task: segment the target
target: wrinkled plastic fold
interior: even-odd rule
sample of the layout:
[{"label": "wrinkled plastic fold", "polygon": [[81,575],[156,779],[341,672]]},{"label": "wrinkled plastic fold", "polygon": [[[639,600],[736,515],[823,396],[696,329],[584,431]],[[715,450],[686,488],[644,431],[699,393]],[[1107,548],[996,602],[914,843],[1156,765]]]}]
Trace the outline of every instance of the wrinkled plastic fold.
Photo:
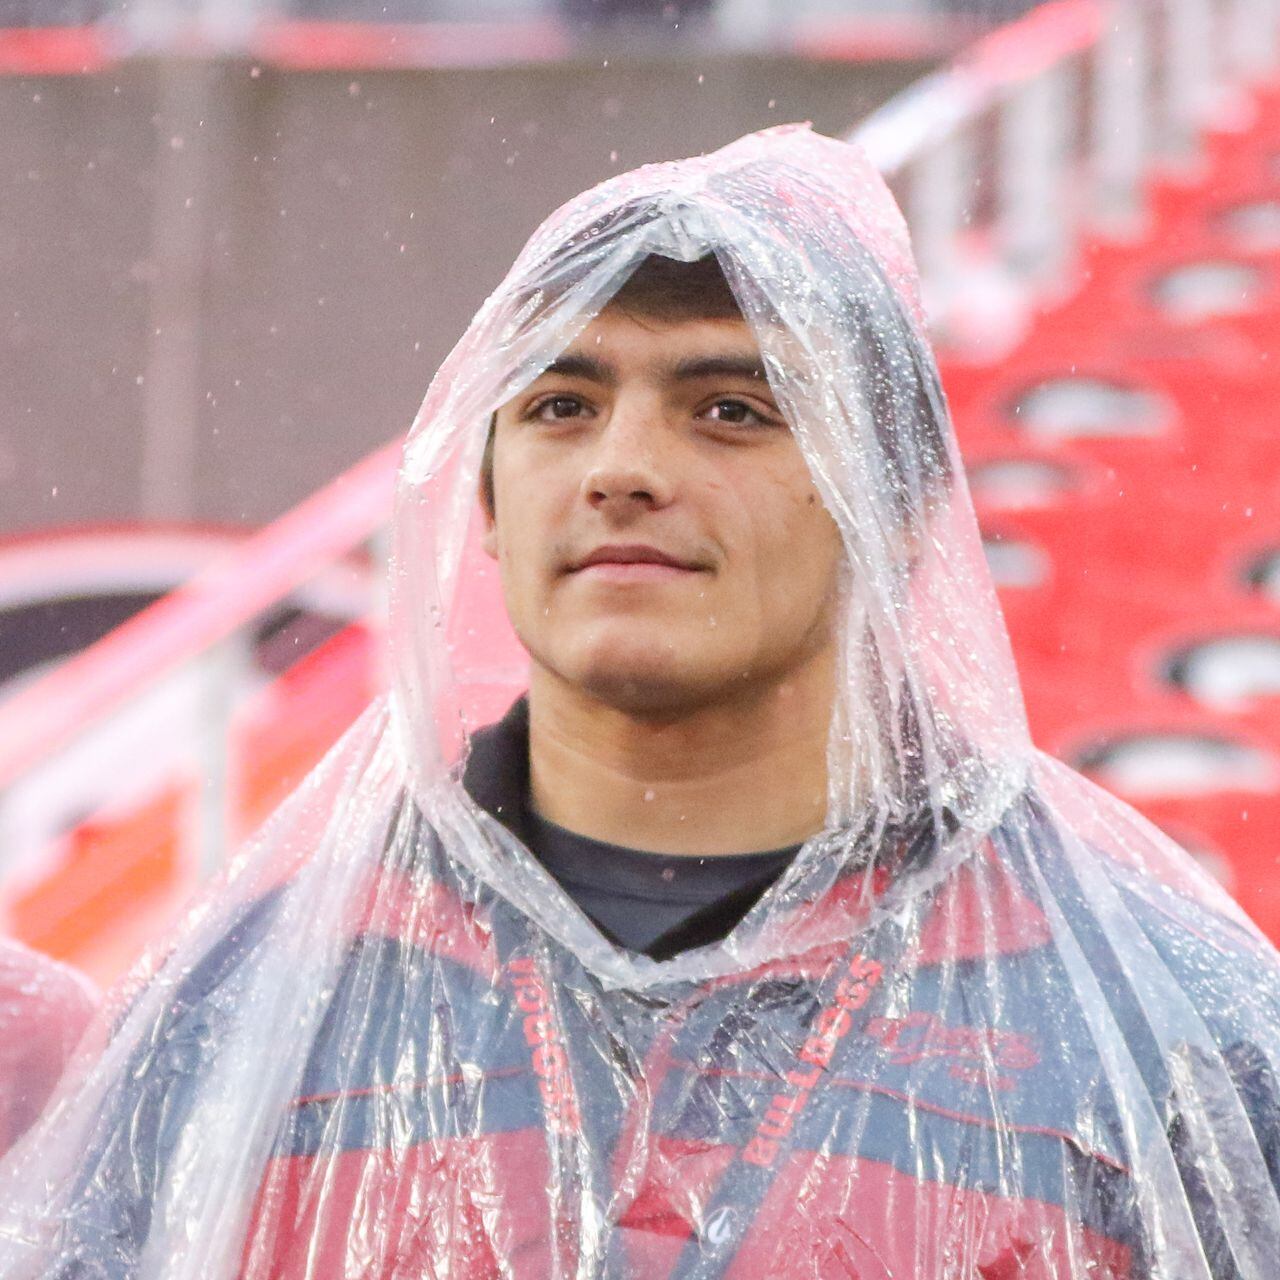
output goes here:
[{"label": "wrinkled plastic fold", "polygon": [[[623,174],[569,203],[537,231],[435,378],[407,443],[397,496],[391,588],[392,689],[347,734],[196,907],[181,932],[119,991],[50,1107],[0,1178],[0,1274],[8,1280],[361,1280],[730,1277],[746,1280],[1270,1279],[1280,1274],[1280,989],[1275,951],[1191,860],[1137,815],[1034,749],[922,319],[905,226],[880,178],[855,148],[792,126],[748,137],[711,155]],[[607,942],[509,830],[462,785],[471,738],[525,688],[527,660],[506,623],[496,571],[479,546],[478,478],[489,416],[566,348],[650,254],[690,261],[714,254],[762,351],[769,382],[843,540],[839,687],[830,730],[828,822],[725,940],[657,962]]]},{"label": "wrinkled plastic fold", "polygon": [[97,1005],[98,996],[91,983],[75,970],[8,938],[0,941],[0,1154],[7,1150],[38,1117],[53,1092]]}]

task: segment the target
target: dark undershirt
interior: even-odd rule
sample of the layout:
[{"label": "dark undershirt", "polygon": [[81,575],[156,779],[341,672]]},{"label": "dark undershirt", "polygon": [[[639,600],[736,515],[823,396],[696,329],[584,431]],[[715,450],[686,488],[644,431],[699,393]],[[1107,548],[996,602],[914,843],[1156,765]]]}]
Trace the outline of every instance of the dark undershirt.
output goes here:
[{"label": "dark undershirt", "polygon": [[783,872],[800,847],[708,857],[651,853],[596,841],[553,824],[534,812],[530,796],[527,700],[518,700],[500,722],[476,733],[462,781],[474,799],[518,837],[604,935],[622,947],[661,959],[724,939]]},{"label": "dark undershirt", "polygon": [[585,914],[613,940],[629,950],[650,954],[670,955],[672,942],[684,942],[676,950],[721,940],[790,863],[800,846],[774,851],[704,857],[646,852],[601,842],[559,827],[529,810],[526,832],[529,849]]}]

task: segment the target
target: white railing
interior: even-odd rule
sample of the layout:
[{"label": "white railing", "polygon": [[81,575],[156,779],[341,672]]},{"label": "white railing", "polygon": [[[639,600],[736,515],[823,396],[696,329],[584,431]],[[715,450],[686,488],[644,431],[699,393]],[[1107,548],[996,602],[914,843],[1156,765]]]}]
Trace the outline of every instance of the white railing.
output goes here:
[{"label": "white railing", "polygon": [[[1189,163],[1208,112],[1275,60],[1276,0],[1059,0],[982,39],[951,67],[926,78],[865,121],[855,135],[886,174],[906,208],[938,333],[947,341],[985,343],[989,354],[1001,336],[996,319],[1063,285],[1084,233],[1126,233],[1139,227],[1142,185],[1156,162]],[[229,723],[254,626],[263,614],[335,562],[364,547],[381,557],[397,450],[388,445],[183,588],[0,705],[0,874],[33,855],[31,814],[47,797],[71,789],[97,803],[119,794],[128,768],[118,744],[121,722],[140,723],[166,687],[202,709],[198,766],[203,782],[192,855],[206,869],[222,859],[226,842]],[[159,731],[156,741],[128,749],[164,761],[174,750]],[[985,312],[973,300],[989,297],[998,302]]]},{"label": "white railing", "polygon": [[[0,703],[0,876],[41,853],[30,845],[49,829],[42,816],[57,811],[84,814],[118,802],[155,780],[155,765],[194,765],[203,780],[192,817],[191,857],[205,870],[219,864],[226,846],[230,726],[235,705],[252,687],[245,675],[256,625],[277,606],[355,552],[368,551],[380,582],[386,556],[385,531],[399,449],[394,443],[375,453],[195,577],[75,657]],[[195,741],[173,742],[175,733],[195,725]],[[380,593],[368,605],[377,612]]]},{"label": "white railing", "polygon": [[1278,8],[1273,0],[1057,0],[980,40],[946,69],[926,77],[873,114],[853,132],[894,188],[907,216],[925,286],[927,309],[939,340],[991,356],[1017,336],[1031,306],[1069,287],[1083,236],[1129,237],[1142,231],[1143,184],[1155,170],[1193,169],[1205,123],[1238,102],[1252,80],[1275,66]]}]

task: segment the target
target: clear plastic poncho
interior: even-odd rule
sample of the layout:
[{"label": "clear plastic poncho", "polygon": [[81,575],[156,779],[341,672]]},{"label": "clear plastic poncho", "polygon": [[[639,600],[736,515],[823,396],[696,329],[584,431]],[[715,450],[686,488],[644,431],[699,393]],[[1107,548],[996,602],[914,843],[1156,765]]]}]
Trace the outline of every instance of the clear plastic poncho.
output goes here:
[{"label": "clear plastic poncho", "polygon": [[97,1005],[98,996],[92,984],[78,971],[11,939],[0,938],[0,1152],[6,1151],[38,1117],[51,1096]]},{"label": "clear plastic poncho", "polygon": [[[436,377],[406,446],[397,501],[392,582],[393,684],[254,840],[169,946],[123,987],[60,1094],[0,1178],[0,1276],[68,1280],[373,1280],[676,1277],[811,1280],[1007,1280],[1055,1277],[1267,1280],[1280,1274],[1280,984],[1275,952],[1215,885],[1148,823],[1033,747],[920,314],[905,227],[882,181],[856,149],[796,127],[750,136],[712,155],[624,174],[574,200],[539,229]],[[842,667],[830,738],[828,822],[725,940],[658,962],[609,944],[506,827],[461,785],[470,735],[521,691],[526,664],[504,624],[497,574],[478,548],[477,476],[489,416],[567,346],[648,254],[690,261],[713,252],[758,340],[772,388],[843,539]]]}]

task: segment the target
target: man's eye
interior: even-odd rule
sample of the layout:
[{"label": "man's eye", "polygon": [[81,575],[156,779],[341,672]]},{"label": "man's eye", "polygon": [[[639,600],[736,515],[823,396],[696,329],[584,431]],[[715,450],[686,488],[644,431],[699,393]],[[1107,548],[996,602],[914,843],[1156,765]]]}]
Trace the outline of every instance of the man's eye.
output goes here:
[{"label": "man's eye", "polygon": [[581,400],[574,396],[559,395],[549,397],[535,404],[529,416],[542,421],[556,421],[573,418],[579,415],[585,407]]},{"label": "man's eye", "polygon": [[705,413],[714,420],[736,425],[765,425],[769,422],[763,415],[744,402],[736,399],[723,399],[713,403]]}]

